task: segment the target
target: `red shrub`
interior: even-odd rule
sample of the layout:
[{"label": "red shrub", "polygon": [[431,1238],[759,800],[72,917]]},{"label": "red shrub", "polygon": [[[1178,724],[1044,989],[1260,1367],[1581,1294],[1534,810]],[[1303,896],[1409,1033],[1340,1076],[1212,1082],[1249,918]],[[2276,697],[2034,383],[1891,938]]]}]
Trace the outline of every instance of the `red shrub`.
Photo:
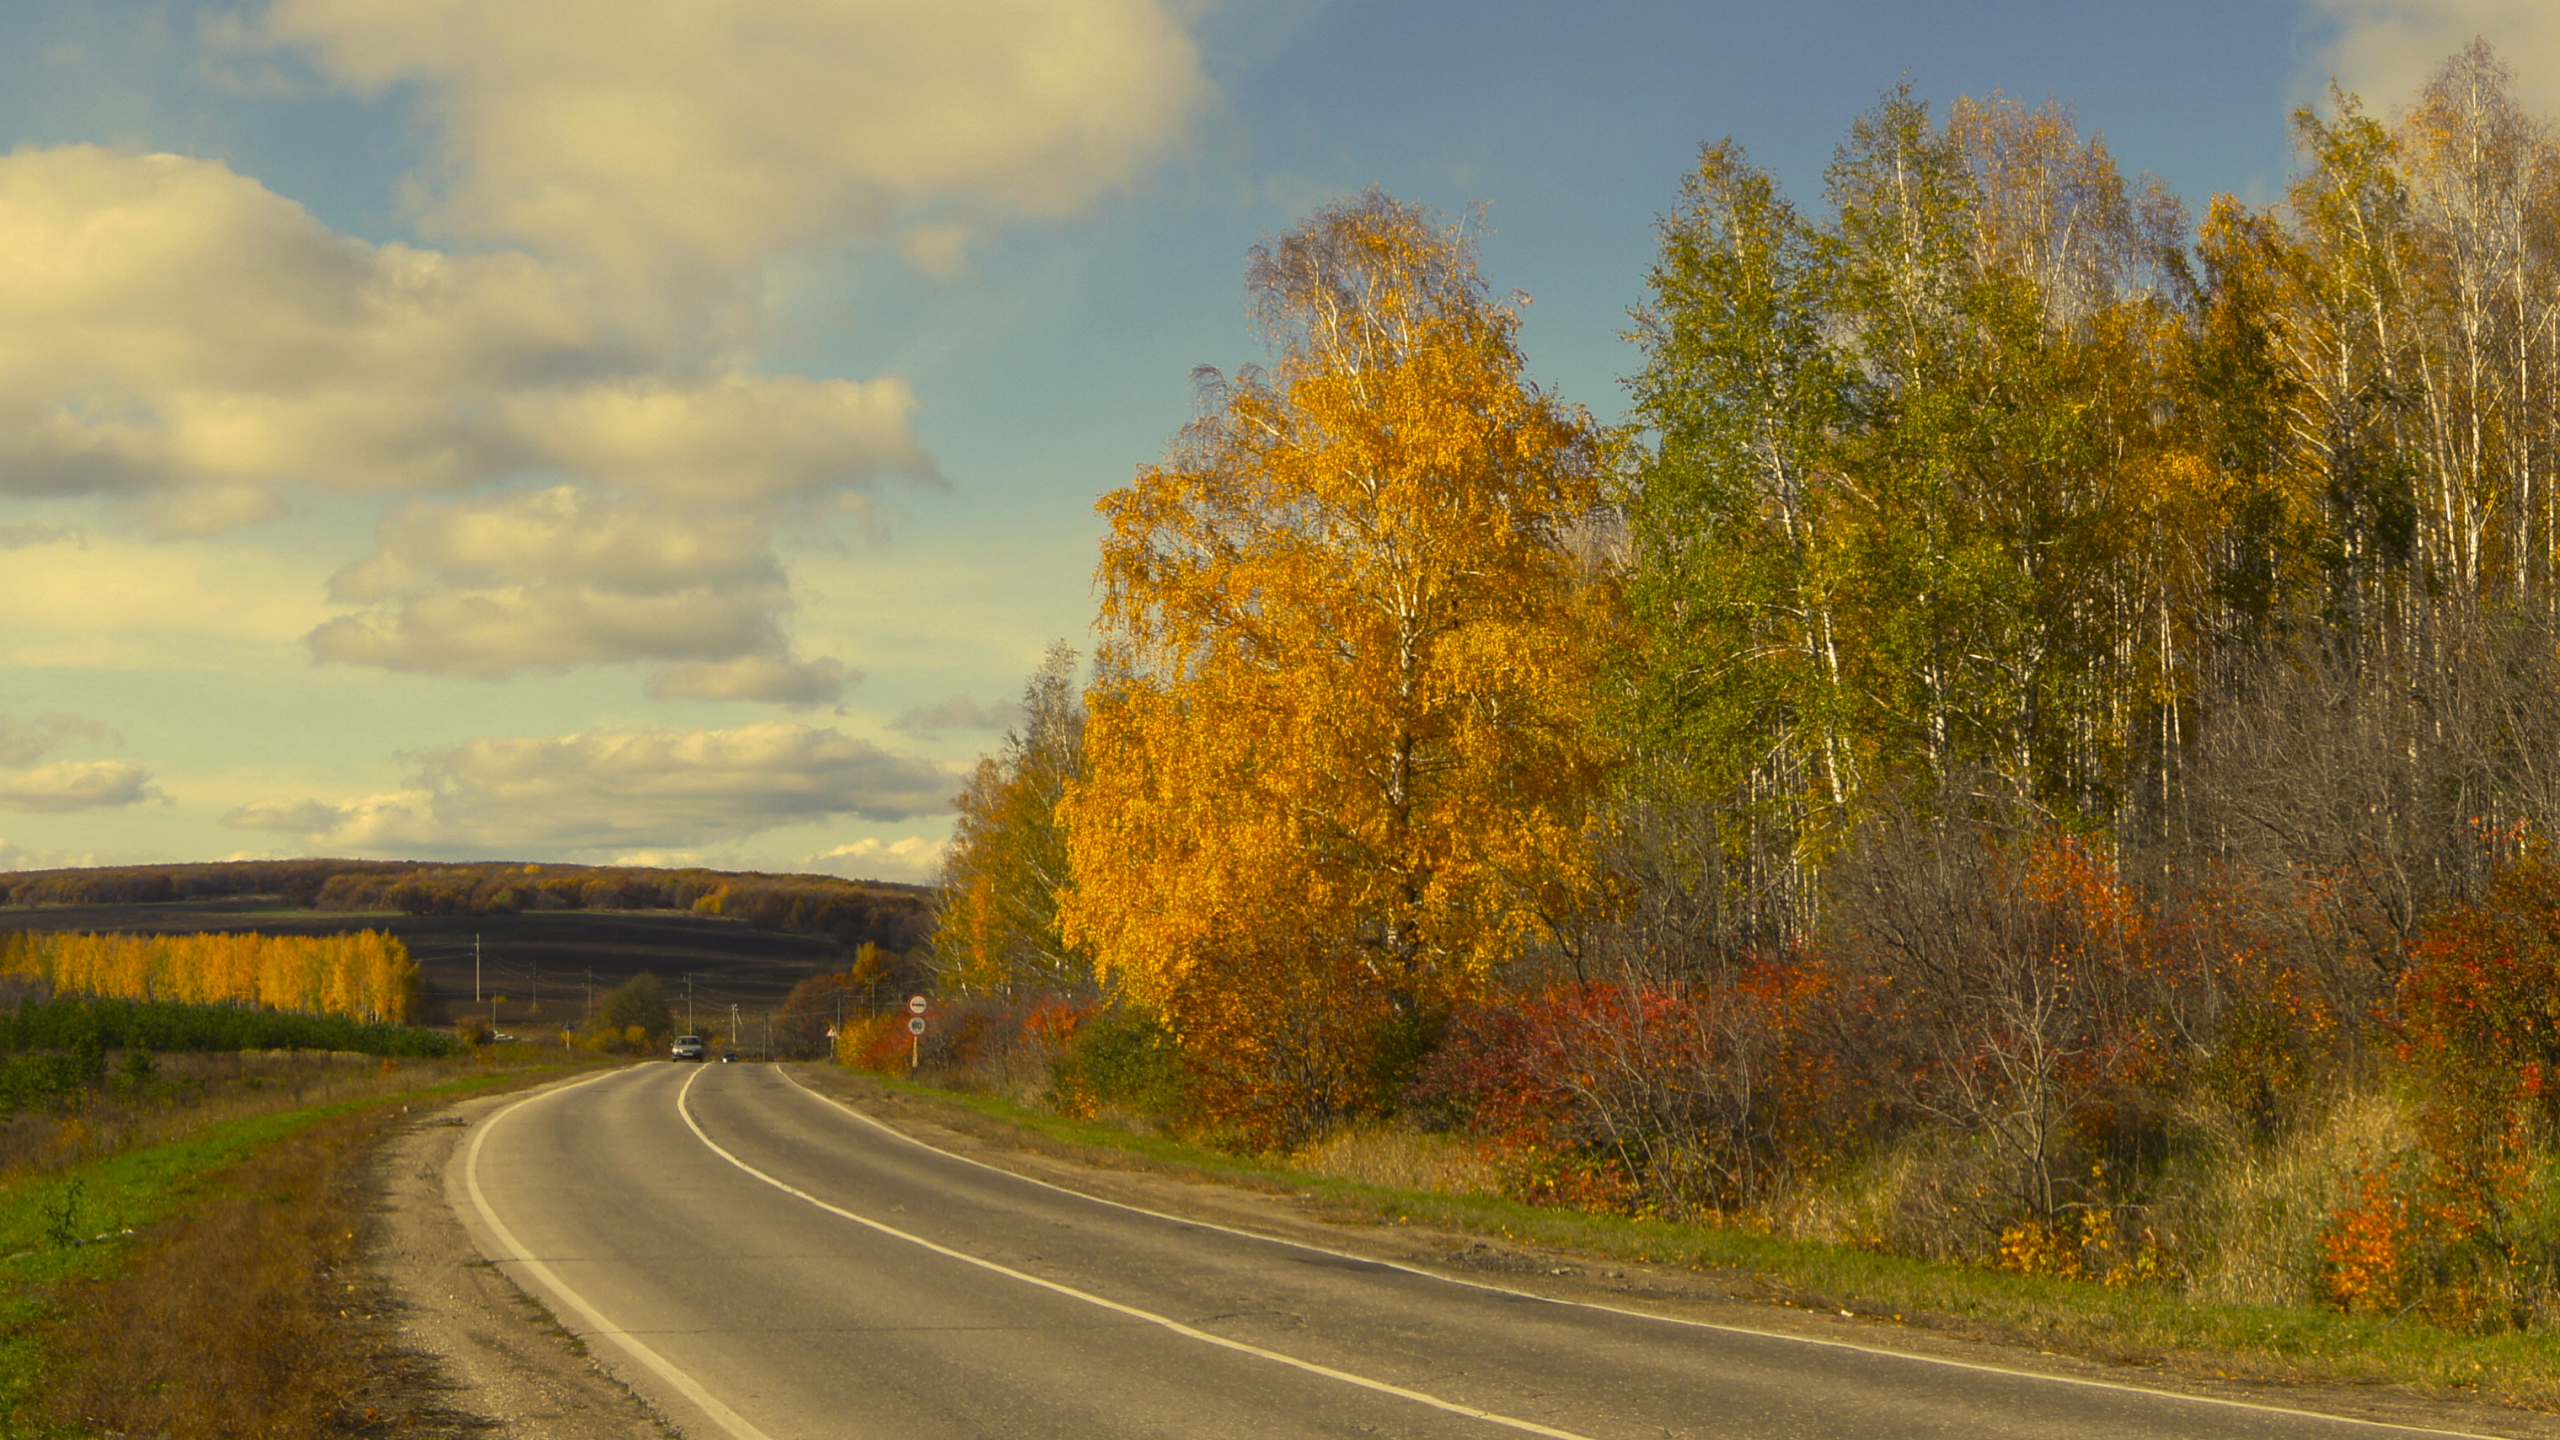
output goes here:
[{"label": "red shrub", "polygon": [[1749,1208],[1828,1160],[1847,1105],[1835,1046],[1805,1043],[1845,993],[1838,977],[1814,967],[1759,964],[1716,984],[1568,985],[1460,1013],[1414,1091],[1416,1101],[1457,1110],[1486,1142],[1512,1193],[1530,1201],[1623,1211],[1726,1212]]}]

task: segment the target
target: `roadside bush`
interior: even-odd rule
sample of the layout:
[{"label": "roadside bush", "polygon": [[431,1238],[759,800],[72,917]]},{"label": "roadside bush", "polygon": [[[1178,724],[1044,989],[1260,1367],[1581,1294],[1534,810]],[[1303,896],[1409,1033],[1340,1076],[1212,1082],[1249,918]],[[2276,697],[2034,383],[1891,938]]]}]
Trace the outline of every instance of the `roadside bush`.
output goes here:
[{"label": "roadside bush", "polygon": [[1723,978],[1686,984],[1628,977],[1612,984],[1556,984],[1539,993],[1462,1010],[1409,1095],[1420,1114],[1462,1121],[1481,1137],[1505,1190],[1522,1200],[1620,1212],[1729,1217],[1762,1213],[1783,1193],[1829,1166],[1855,1108],[1846,1104],[1836,1059],[1824,1046],[1803,1043],[1807,1032],[1836,1022],[1827,1012],[1843,998],[1839,977],[1805,966],[1752,964]]},{"label": "roadside bush", "polygon": [[675,1029],[672,1013],[659,979],[645,971],[607,993],[598,1004],[593,1025],[602,1034],[620,1036],[634,1050],[645,1049],[671,1035]]},{"label": "roadside bush", "polygon": [[0,1115],[50,1107],[78,1098],[87,1079],[80,1059],[70,1055],[43,1053],[0,1054]]},{"label": "roadside bush", "polygon": [[1178,1113],[1182,1100],[1181,1052],[1172,1035],[1151,1011],[1123,1002],[1087,1011],[1055,1058],[1048,1077],[1047,1102],[1063,1113],[1084,1118],[1119,1115],[1162,1121]]},{"label": "roadside bush", "polygon": [[905,1015],[883,1014],[849,1017],[839,1033],[836,1049],[837,1063],[876,1074],[905,1076],[911,1072],[910,1055],[917,1049],[905,1025]]}]

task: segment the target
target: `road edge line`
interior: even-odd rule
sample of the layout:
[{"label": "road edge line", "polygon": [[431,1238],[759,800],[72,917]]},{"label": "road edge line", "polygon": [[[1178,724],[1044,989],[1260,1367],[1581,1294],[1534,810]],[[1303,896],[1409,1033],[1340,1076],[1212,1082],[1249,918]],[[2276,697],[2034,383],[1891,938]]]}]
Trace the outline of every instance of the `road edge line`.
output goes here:
[{"label": "road edge line", "polygon": [[591,1326],[590,1333],[610,1340],[679,1393],[736,1440],[774,1440],[769,1435],[724,1404],[680,1368],[631,1335],[608,1322],[602,1313],[521,1244],[490,1206],[479,1183],[478,1170],[482,1143],[499,1123],[527,1104],[555,1097],[596,1082],[638,1072],[641,1067],[632,1067],[520,1098],[476,1125],[464,1157],[464,1186],[484,1226],[520,1267]]},{"label": "road edge line", "polygon": [[742,1172],[814,1207],[931,1252],[1109,1311],[1155,1325],[1185,1338],[1289,1367],[1324,1378],[1467,1418],[1557,1440],[1587,1440],[1591,1437],[1455,1402],[1395,1384],[1348,1372],[1192,1327],[1174,1319],[1031,1274],[938,1243],[828,1202],[754,1167],[712,1139],[693,1118],[685,1102],[700,1073],[688,1079],[677,1096],[678,1113],[704,1146]]},{"label": "road edge line", "polygon": [[1146,1207],[1091,1194],[950,1151],[902,1131],[836,1097],[825,1095],[796,1080],[786,1067],[776,1066],[794,1088],[862,1123],[939,1156],[1077,1198],[1175,1224],[1214,1231],[1337,1258],[1379,1265],[1438,1282],[1505,1296],[1696,1329],[1815,1346],[2006,1377],[2091,1388],[2276,1415],[2363,1426],[2397,1434],[2445,1437],[2449,1440],[2507,1440],[2501,1436],[2409,1425],[2219,1396],[2199,1395],[2118,1381],[2066,1375],[1902,1351],[1886,1347],[1662,1314],[1592,1301],[1554,1297],[1437,1271],[1403,1262],[1353,1254],[1305,1242],[1152,1210]]}]

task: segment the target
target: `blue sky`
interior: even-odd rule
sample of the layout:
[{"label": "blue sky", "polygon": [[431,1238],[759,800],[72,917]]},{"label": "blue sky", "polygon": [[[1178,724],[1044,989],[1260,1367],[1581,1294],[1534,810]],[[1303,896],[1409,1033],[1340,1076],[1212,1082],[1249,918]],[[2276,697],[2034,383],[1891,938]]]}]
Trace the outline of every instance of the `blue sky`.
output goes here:
[{"label": "blue sky", "polygon": [[2560,100],[2560,21],[2520,0],[2177,0],[2156,4],[1404,4],[805,0],[232,0],[15,0],[0,20],[0,638],[0,865],[29,866],[325,853],[687,863],[929,879],[962,768],[1000,739],[1008,701],[1051,640],[1086,644],[1097,498],[1156,455],[1188,415],[1190,368],[1259,359],[1239,285],[1246,248],[1368,183],[1454,213],[1484,201],[1488,281],[1533,296],[1523,338],[1537,380],[1613,420],[1654,223],[1702,141],[1733,136],[1809,205],[1845,128],[1885,90],[2067,99],[2130,170],[2155,172],[2196,207],[2216,191],[2272,201],[2290,172],[2285,116],[2338,75],[2384,110],[2475,32],[2500,44],[2532,105]]}]

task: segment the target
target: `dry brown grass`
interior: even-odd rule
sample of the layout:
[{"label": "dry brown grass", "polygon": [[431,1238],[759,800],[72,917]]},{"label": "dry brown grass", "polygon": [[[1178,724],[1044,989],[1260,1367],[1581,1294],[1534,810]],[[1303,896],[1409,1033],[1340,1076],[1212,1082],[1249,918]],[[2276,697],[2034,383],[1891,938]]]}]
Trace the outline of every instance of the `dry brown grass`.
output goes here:
[{"label": "dry brown grass", "polygon": [[486,1426],[453,1407],[433,1362],[402,1347],[389,1294],[363,1264],[378,1187],[368,1169],[380,1138],[455,1097],[414,1092],[476,1078],[475,1093],[536,1083],[550,1076],[509,1063],[537,1057],[493,1055],[391,1065],[365,1057],[251,1055],[206,1061],[220,1075],[182,1104],[162,1096],[92,1097],[82,1113],[36,1116],[13,1153],[18,1175],[39,1174],[170,1138],[189,1143],[218,1122],[284,1116],[319,1106],[356,1107],[294,1129],[226,1168],[177,1176],[186,1212],[144,1228],[111,1265],[82,1267],[31,1293],[50,1301],[25,1321],[49,1361],[30,1400],[0,1420],[0,1433],[87,1434],[162,1440],[217,1437],[463,1436]]},{"label": "dry brown grass", "polygon": [[2214,1302],[2283,1305],[2321,1304],[2322,1253],[2319,1236],[2365,1166],[2420,1149],[2419,1119],[2409,1101],[2375,1089],[2343,1094],[2324,1116],[2265,1152],[2233,1142],[2210,1172],[2201,1205],[2211,1243],[2190,1287],[2197,1297]]},{"label": "dry brown grass", "polygon": [[1473,1144],[1456,1135],[1427,1133],[1392,1125],[1344,1127],[1289,1158],[1292,1168],[1334,1179],[1428,1193],[1459,1195],[1496,1193],[1499,1179]]},{"label": "dry brown grass", "polygon": [[39,1415],[95,1433],[174,1440],[281,1440],[287,1437],[468,1434],[475,1424],[447,1404],[430,1361],[402,1349],[386,1301],[360,1264],[372,1194],[366,1163],[375,1140],[408,1118],[397,1106],[377,1106],[322,1122],[240,1164],[192,1213],[157,1229],[120,1275],[68,1284],[57,1294],[64,1316],[55,1352],[75,1357],[39,1404]]}]

